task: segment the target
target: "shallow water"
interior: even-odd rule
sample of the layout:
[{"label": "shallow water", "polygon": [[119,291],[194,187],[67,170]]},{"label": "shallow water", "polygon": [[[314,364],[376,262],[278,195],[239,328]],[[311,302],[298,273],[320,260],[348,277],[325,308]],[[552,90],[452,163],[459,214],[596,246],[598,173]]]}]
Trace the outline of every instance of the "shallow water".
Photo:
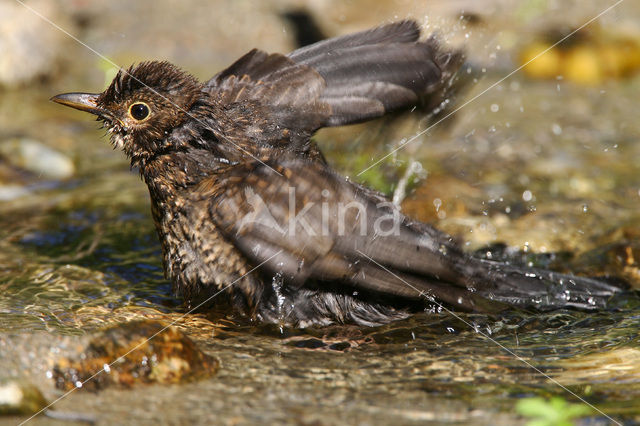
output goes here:
[{"label": "shallow water", "polygon": [[[640,299],[630,293],[614,299],[607,310],[595,312],[560,311],[540,314],[518,312],[497,316],[439,313],[422,314],[381,327],[361,328],[349,326],[299,330],[244,324],[230,320],[213,320],[202,314],[186,315],[161,274],[160,250],[150,216],[146,188],[119,152],[112,151],[93,123],[80,113],[63,111],[45,101],[54,93],[96,86],[93,82],[66,75],[46,84],[2,92],[2,135],[30,135],[73,158],[77,171],[65,181],[48,180],[29,173],[11,174],[0,167],[0,184],[18,184],[27,194],[0,203],[0,378],[18,376],[37,384],[50,402],[61,395],[47,375],[56,360],[85,343],[88,335],[108,325],[144,318],[175,323],[205,351],[221,360],[220,372],[211,379],[177,385],[152,385],[126,390],[111,388],[96,394],[80,389],[55,404],[55,410],[92,415],[100,424],[165,423],[415,424],[420,423],[523,424],[513,407],[520,398],[531,396],[559,396],[573,402],[579,396],[613,418],[629,424],[640,423]],[[550,82],[530,81],[518,75],[505,81],[456,114],[456,121],[433,129],[362,178],[382,190],[393,191],[409,160],[419,161],[426,172],[412,185],[402,209],[459,237],[468,248],[522,262],[581,274],[618,276],[640,287],[640,123],[637,118],[640,78],[612,81],[600,87],[583,87],[562,81]],[[354,178],[361,169],[428,125],[415,116],[321,132],[317,138],[332,165]],[[504,76],[499,57],[467,97],[471,98]],[[605,416],[595,412],[589,424],[609,424]],[[85,64],[73,74],[91,73],[96,68]],[[12,424],[25,418],[0,418],[0,424]],[[100,40],[101,29],[93,29],[89,38]],[[41,417],[31,423],[57,423]]]}]

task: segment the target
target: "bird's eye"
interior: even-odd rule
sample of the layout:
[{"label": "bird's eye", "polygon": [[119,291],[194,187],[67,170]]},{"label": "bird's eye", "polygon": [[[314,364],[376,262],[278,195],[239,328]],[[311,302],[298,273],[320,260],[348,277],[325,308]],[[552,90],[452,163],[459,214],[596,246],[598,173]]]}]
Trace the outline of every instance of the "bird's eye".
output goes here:
[{"label": "bird's eye", "polygon": [[136,120],[139,121],[145,120],[149,115],[150,111],[148,105],[142,102],[136,102],[131,105],[129,109],[129,115]]}]

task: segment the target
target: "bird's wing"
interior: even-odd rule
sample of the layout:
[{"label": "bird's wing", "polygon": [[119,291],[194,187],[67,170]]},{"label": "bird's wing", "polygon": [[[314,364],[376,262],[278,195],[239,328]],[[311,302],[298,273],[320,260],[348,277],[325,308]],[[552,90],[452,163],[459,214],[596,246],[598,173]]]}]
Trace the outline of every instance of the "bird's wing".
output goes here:
[{"label": "bird's wing", "polygon": [[457,280],[452,260],[458,258],[450,251],[452,247],[443,234],[418,232],[406,223],[406,219],[391,204],[379,205],[358,188],[319,164],[298,160],[291,160],[272,165],[277,172],[259,163],[234,167],[222,174],[204,180],[194,194],[193,205],[206,204],[210,215],[229,240],[248,258],[257,265],[267,261],[260,269],[273,274],[280,273],[289,285],[302,286],[308,281],[342,283],[356,290],[370,292],[378,295],[414,299],[429,297],[467,309],[475,309],[476,298],[464,285],[454,284]]},{"label": "bird's wing", "polygon": [[304,286],[307,281],[341,283],[349,289],[368,292],[381,296],[415,299],[426,297],[466,310],[487,309],[489,299],[517,305],[544,309],[570,306],[582,308],[601,306],[619,289],[597,280],[559,274],[554,272],[520,268],[500,263],[483,261],[464,254],[444,235],[423,224],[413,224],[388,203],[381,205],[358,187],[332,172],[325,165],[297,159],[281,160],[268,166],[257,162],[232,167],[225,172],[202,181],[192,200],[195,206],[204,203],[210,215],[226,237],[254,264],[263,264],[261,269],[271,274],[280,274],[289,285]]},{"label": "bird's wing", "polygon": [[458,51],[443,51],[434,37],[422,42],[417,41],[421,33],[415,21],[401,21],[366,31],[326,40],[297,50],[288,55],[270,54],[254,49],[207,82],[204,89],[224,104],[255,102],[261,105],[261,113],[273,115],[270,121],[302,133],[310,134],[321,127],[355,123],[382,116],[386,113],[415,105],[421,102],[434,107],[442,102],[445,93],[441,88],[449,84],[452,76],[462,63],[462,54]]}]

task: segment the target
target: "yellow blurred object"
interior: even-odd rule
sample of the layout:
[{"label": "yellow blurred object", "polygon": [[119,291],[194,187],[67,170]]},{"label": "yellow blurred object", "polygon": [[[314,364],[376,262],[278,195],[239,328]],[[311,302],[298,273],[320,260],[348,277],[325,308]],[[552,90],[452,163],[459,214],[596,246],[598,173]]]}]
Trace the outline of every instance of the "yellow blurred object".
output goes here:
[{"label": "yellow blurred object", "polygon": [[597,85],[602,84],[604,77],[604,65],[599,55],[599,51],[589,46],[578,46],[578,47],[568,50],[564,56],[562,65],[563,69],[561,73],[567,80],[586,85]]},{"label": "yellow blurred object", "polygon": [[617,53],[622,65],[622,75],[625,76],[630,74],[640,69],[640,42],[636,42],[629,40],[622,40],[617,46]]},{"label": "yellow blurred object", "polygon": [[552,43],[545,41],[535,41],[522,49],[520,56],[521,64],[526,64],[524,71],[529,77],[537,79],[555,79],[559,77],[582,85],[599,85],[608,79],[617,79],[630,76],[640,70],[640,40],[627,37],[614,37],[603,35],[599,30],[596,34],[590,33],[584,33],[574,36],[573,42],[559,45],[542,54]]},{"label": "yellow blurred object", "polygon": [[555,78],[561,71],[561,64],[562,58],[560,52],[556,49],[551,49],[545,52],[551,45],[541,42],[535,42],[523,50],[521,57],[521,62],[526,65],[524,69],[529,76],[534,78],[545,79]]},{"label": "yellow blurred object", "polygon": [[626,56],[625,49],[619,46],[611,45],[603,46],[600,51],[602,61],[602,66],[606,74],[614,78],[619,78],[625,76],[625,70],[629,70],[629,66]]}]

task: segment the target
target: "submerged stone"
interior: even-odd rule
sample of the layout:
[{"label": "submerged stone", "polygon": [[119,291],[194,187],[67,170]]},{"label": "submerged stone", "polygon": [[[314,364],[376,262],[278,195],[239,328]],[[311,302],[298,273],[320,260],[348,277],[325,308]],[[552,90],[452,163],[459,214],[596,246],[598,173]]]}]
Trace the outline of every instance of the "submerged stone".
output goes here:
[{"label": "submerged stone", "polygon": [[177,328],[152,321],[135,321],[107,329],[93,339],[76,359],[61,359],[53,369],[53,377],[58,388],[68,390],[75,388],[87,388],[93,390],[99,390],[111,385],[130,387],[142,383],[180,383],[209,377],[216,373],[220,363],[214,358],[202,352],[193,341]]},{"label": "submerged stone", "polygon": [[34,385],[28,382],[15,379],[0,382],[0,415],[26,415],[36,413],[46,407],[48,403],[38,388]]},{"label": "submerged stone", "polygon": [[13,166],[23,169],[38,176],[51,179],[65,179],[71,177],[75,172],[75,167],[71,159],[62,153],[55,150],[34,139],[24,138],[12,138],[0,142],[0,155],[4,156]]}]

